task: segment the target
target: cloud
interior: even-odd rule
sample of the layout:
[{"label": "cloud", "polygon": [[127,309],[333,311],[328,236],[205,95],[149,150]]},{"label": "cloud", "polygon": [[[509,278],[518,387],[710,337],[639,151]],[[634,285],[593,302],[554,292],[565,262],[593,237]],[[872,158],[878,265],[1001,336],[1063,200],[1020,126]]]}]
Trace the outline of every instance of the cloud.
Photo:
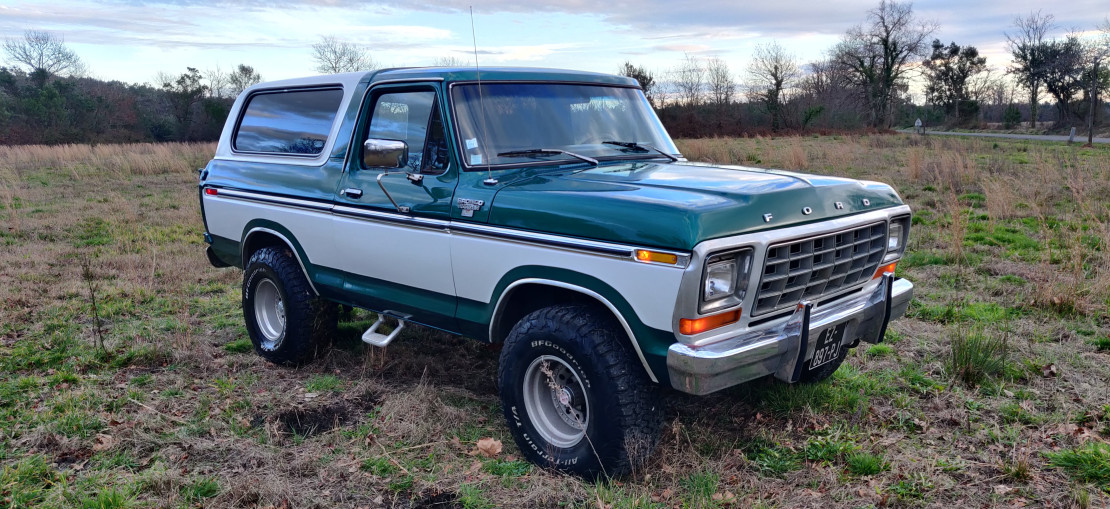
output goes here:
[{"label": "cloud", "polygon": [[662,51],[667,51],[687,53],[696,53],[705,52],[711,50],[711,46],[700,44],[668,44],[664,45],[659,45],[651,47],[653,50]]}]

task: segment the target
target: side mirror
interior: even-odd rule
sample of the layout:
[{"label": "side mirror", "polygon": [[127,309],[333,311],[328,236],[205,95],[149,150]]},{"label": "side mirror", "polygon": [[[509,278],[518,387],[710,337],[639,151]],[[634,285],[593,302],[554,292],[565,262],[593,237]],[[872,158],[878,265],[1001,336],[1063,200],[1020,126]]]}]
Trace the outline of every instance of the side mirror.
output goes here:
[{"label": "side mirror", "polygon": [[408,163],[408,146],[406,142],[397,140],[379,139],[370,138],[366,140],[363,145],[363,162],[364,166],[369,167],[393,169],[406,167]]}]

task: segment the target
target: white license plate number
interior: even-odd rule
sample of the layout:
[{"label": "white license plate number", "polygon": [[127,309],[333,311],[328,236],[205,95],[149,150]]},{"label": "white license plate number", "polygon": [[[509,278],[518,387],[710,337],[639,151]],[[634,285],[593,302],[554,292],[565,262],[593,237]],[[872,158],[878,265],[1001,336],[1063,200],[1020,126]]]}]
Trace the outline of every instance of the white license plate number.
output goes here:
[{"label": "white license plate number", "polygon": [[830,362],[838,357],[845,332],[847,321],[825,329],[818,336],[813,357],[810,364],[810,370],[814,369]]}]

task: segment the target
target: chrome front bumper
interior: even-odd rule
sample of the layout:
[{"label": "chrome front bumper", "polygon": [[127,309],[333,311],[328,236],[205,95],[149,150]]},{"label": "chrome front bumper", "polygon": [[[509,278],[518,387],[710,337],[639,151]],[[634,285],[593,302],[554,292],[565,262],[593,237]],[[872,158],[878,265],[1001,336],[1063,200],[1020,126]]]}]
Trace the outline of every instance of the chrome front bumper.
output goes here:
[{"label": "chrome front bumper", "polygon": [[881,342],[889,320],[903,316],[913,295],[913,283],[886,273],[873,291],[828,304],[815,310],[812,301],[799,302],[793,314],[784,322],[769,328],[747,332],[733,338],[697,348],[676,342],[668,350],[667,363],[671,384],[676,390],[699,395],[706,394],[771,374],[786,382],[798,382],[805,362],[814,354],[815,341],[809,339],[819,337],[824,330],[842,324],[846,326],[842,346],[856,344],[858,340],[873,343]]}]

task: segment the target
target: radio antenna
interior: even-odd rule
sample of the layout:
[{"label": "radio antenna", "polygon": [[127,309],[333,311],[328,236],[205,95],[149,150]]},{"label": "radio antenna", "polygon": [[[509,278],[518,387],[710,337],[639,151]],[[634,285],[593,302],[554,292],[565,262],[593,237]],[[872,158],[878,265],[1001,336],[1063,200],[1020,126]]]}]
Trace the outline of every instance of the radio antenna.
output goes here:
[{"label": "radio antenna", "polygon": [[492,177],[491,166],[489,160],[485,153],[488,148],[488,136],[486,126],[486,111],[484,107],[484,100],[478,60],[478,55],[476,41],[476,33],[474,21],[473,6],[470,6],[470,13],[472,29],[472,38],[474,55],[475,69],[477,77],[478,89],[479,93],[481,136],[483,142],[482,149],[482,155],[487,167],[487,174],[488,178],[482,183],[486,185],[495,185],[499,182]]}]

